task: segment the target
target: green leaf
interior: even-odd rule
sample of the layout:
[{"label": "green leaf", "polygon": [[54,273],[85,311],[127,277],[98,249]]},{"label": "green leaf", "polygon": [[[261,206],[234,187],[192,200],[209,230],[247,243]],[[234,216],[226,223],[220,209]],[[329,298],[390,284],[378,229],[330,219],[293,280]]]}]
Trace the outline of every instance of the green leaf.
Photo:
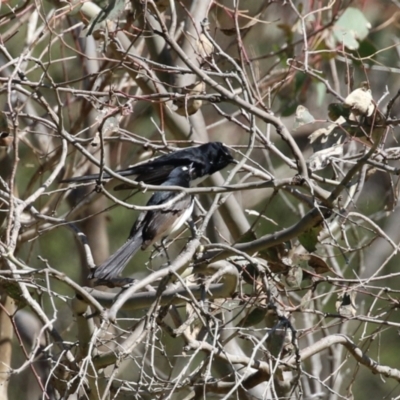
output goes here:
[{"label": "green leaf", "polygon": [[341,16],[335,24],[333,28],[333,34],[335,38],[338,43],[343,43],[348,49],[352,50],[356,50],[359,46],[359,42],[363,40],[368,34],[371,27],[371,25],[364,15],[361,11],[355,8],[349,7]]},{"label": "green leaf", "polygon": [[[364,40],[364,41],[360,43],[360,46],[357,52],[357,55],[361,58],[365,58],[361,61],[359,61],[359,65],[361,65],[365,63],[370,64],[374,64],[374,62],[372,58],[368,59],[368,57],[370,57],[375,54],[378,50],[378,49],[374,44],[374,43],[369,40]],[[357,58],[353,59],[354,64],[355,63],[357,62]]]},{"label": "green leaf", "polygon": [[285,117],[290,116],[294,114],[296,109],[298,105],[298,103],[294,98],[293,100],[286,101],[288,100],[282,102],[282,106],[280,108],[280,112],[282,117]]},{"label": "green leaf", "polygon": [[307,74],[300,74],[300,73],[295,75],[295,81],[294,79],[295,87],[295,92],[297,93],[304,88],[306,81],[309,78],[305,75]]},{"label": "green leaf", "polygon": [[316,82],[315,85],[317,95],[316,98],[316,106],[318,107],[322,106],[323,103],[326,97],[327,92],[325,84],[322,82]]},{"label": "green leaf", "polygon": [[257,239],[257,236],[256,236],[254,231],[250,229],[244,233],[239,239],[237,242],[238,243],[246,243]]},{"label": "green leaf", "polygon": [[288,24],[280,23],[281,24],[277,24],[277,27],[282,30],[284,35],[286,39],[285,41],[289,44],[293,42],[293,26]]},{"label": "green leaf", "polygon": [[311,253],[312,252],[316,250],[316,245],[318,242],[318,236],[320,232],[322,229],[322,225],[318,225],[302,233],[298,238],[300,242],[307,251]]},{"label": "green leaf", "polygon": [[261,322],[264,318],[266,314],[267,310],[265,309],[260,308],[256,308],[253,310],[246,316],[240,321],[238,325],[244,328],[249,327],[256,325]]},{"label": "green leaf", "polygon": [[307,124],[311,123],[315,121],[315,119],[306,107],[299,105],[296,110],[295,121],[293,125],[293,129],[296,129],[301,126]]},{"label": "green leaf", "polygon": [[330,103],[328,106],[328,115],[329,119],[333,121],[337,121],[341,116],[347,120],[348,120],[350,115],[350,109],[341,103]]}]

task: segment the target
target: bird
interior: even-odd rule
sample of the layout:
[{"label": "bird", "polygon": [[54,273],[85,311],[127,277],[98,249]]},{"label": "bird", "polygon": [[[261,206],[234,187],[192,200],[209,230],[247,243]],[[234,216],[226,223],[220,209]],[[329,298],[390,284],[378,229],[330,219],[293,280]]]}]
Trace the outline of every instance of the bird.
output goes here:
[{"label": "bird", "polygon": [[[191,175],[192,185],[196,185],[210,175],[225,168],[229,164],[238,162],[232,156],[227,147],[222,142],[210,142],[201,145],[180,150],[167,154],[161,156],[154,159],[125,169],[115,171],[122,176],[129,176],[136,175],[135,181],[147,184],[160,185],[165,182],[169,175],[176,167],[183,166],[191,167],[194,171]],[[61,181],[62,183],[81,182],[86,182],[98,179],[100,174],[92,174],[66,179]],[[120,190],[132,187],[128,184],[124,183],[115,187],[114,190]],[[105,173],[102,177],[107,180],[112,178],[109,174]]]},{"label": "bird", "polygon": [[[183,225],[190,218],[193,211],[194,203],[194,197],[190,195],[186,195],[167,207],[141,212],[131,229],[129,236],[126,242],[101,265],[93,269],[88,278],[95,279],[97,284],[102,284],[106,282],[109,286],[114,282],[122,279],[118,277],[135,253],[140,249],[145,250],[150,246],[160,240],[179,230]],[[191,180],[193,176],[194,170],[191,166],[180,166],[173,169],[161,186],[178,186],[189,189]],[[179,195],[179,192],[167,191],[157,191],[151,197],[146,206],[158,206],[167,203]]]}]

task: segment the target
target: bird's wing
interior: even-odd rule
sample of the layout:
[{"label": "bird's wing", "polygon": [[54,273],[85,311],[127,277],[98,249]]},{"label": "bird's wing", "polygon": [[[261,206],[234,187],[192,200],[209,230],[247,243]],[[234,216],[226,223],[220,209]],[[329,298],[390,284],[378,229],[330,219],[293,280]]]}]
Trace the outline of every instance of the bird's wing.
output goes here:
[{"label": "bird's wing", "polygon": [[[143,250],[174,231],[184,224],[190,216],[192,209],[192,198],[188,195],[179,200],[166,210],[162,210],[148,211],[145,219],[143,223],[142,234],[143,241],[142,248]],[[179,221],[180,217],[185,219],[183,221]],[[188,208],[191,211],[188,213]]]},{"label": "bird's wing", "polygon": [[[207,161],[205,150],[210,144],[208,142],[207,144],[195,147],[187,148],[163,155],[152,160],[127,168],[114,171],[122,176],[131,176],[136,175],[135,180],[139,182],[142,181],[148,184],[161,184],[167,179],[170,172],[176,167],[193,165],[197,176],[202,176],[202,175],[206,169],[205,165]],[[92,174],[63,180],[62,183],[80,182],[85,182],[95,180],[99,178],[99,174]],[[130,188],[129,184],[123,184],[116,186],[115,190],[121,190],[126,188]],[[103,179],[111,179],[110,175],[106,173],[103,174]]]},{"label": "bird's wing", "polygon": [[[134,180],[138,182],[143,182],[147,184],[155,185],[159,185],[166,181],[170,173],[175,167],[171,165],[166,165],[157,167],[152,166],[138,174],[137,175]],[[129,189],[132,189],[134,186],[127,183],[123,183],[114,187],[114,190],[117,191]]]}]

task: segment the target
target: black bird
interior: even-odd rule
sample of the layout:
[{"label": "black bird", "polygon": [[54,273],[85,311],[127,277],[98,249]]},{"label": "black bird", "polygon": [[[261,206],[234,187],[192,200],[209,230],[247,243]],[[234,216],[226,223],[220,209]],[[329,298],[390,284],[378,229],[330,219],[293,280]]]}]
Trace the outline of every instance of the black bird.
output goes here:
[{"label": "black bird", "polygon": [[[123,270],[129,261],[140,248],[144,250],[156,242],[179,230],[192,214],[194,202],[193,196],[186,195],[167,208],[141,212],[131,230],[127,241],[112,255],[101,265],[93,270],[89,276],[89,279],[97,279],[97,283],[109,282],[121,280],[118,276]],[[166,181],[160,186],[180,186],[185,188],[189,188],[194,171],[191,167],[182,166],[174,169],[169,175]],[[146,206],[156,206],[167,203],[179,194],[179,192],[163,191],[159,191],[154,193],[148,202]]]},{"label": "black bird", "polygon": [[[169,174],[177,167],[182,166],[193,167],[192,180],[204,179],[208,176],[226,167],[228,164],[236,162],[225,145],[220,142],[211,142],[198,146],[179,150],[172,153],[166,154],[141,164],[124,169],[115,171],[123,176],[127,176],[136,175],[135,181],[139,182],[143,182],[147,184],[160,185],[169,178]],[[64,180],[62,182],[66,183],[73,182],[84,182],[98,179],[100,174],[91,174]],[[119,190],[131,187],[126,183],[116,186],[115,190]],[[111,179],[110,175],[106,173],[102,175],[104,179]]]}]

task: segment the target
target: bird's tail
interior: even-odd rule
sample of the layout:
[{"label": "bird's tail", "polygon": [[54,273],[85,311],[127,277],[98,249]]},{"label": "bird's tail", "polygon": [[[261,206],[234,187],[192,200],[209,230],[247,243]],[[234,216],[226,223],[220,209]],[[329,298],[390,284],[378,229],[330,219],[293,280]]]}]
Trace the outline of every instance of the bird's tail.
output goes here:
[{"label": "bird's tail", "polygon": [[110,280],[117,277],[123,270],[133,256],[139,249],[142,243],[141,229],[137,234],[130,238],[113,254],[102,264],[93,270],[90,274],[88,278],[90,279],[105,280]]},{"label": "bird's tail", "polygon": [[[85,175],[82,176],[74,177],[67,179],[61,180],[61,183],[83,182],[85,182],[94,181],[98,179],[99,179],[99,173],[95,174]],[[102,177],[104,179],[109,179],[111,178],[109,174],[105,173],[104,173]]]},{"label": "bird's tail", "polygon": [[[95,173],[97,174],[92,174],[75,177],[70,178],[62,180],[61,183],[83,182],[95,181],[95,180],[99,179],[99,173]],[[132,167],[125,169],[116,170],[115,173],[117,173],[121,175],[122,176],[127,176],[134,175],[138,173],[144,169],[139,167],[141,167],[142,166],[138,166],[136,167]],[[103,179],[111,179],[111,175],[107,174],[109,173],[104,172],[102,178]]]}]

